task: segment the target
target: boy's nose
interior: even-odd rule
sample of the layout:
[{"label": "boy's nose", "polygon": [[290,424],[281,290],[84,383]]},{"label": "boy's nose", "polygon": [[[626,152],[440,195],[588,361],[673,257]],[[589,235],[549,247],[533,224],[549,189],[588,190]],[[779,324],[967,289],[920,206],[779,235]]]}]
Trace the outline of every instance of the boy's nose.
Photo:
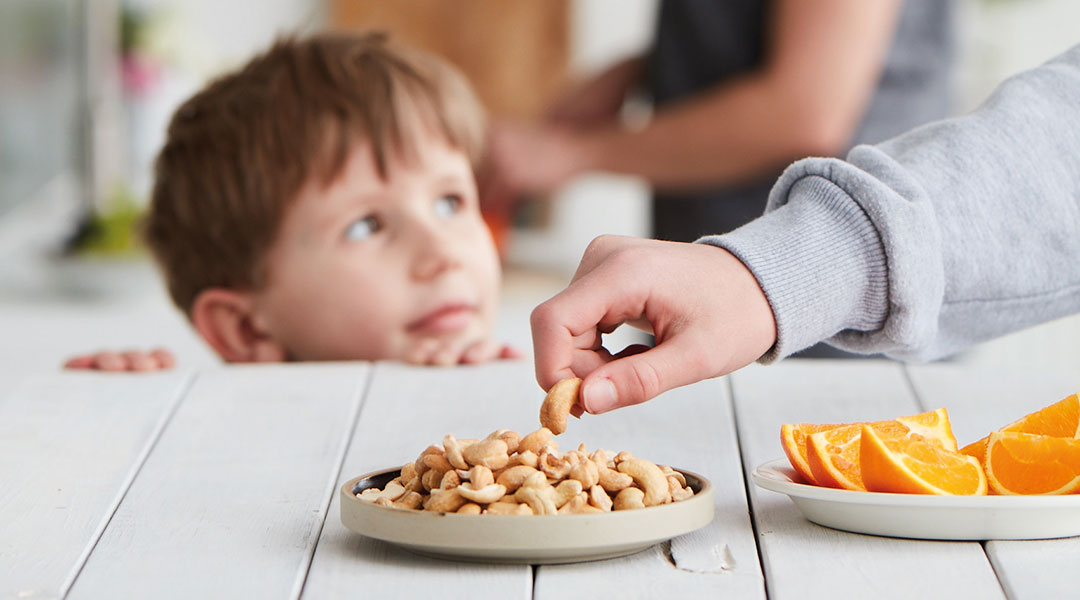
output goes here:
[{"label": "boy's nose", "polygon": [[446,271],[460,266],[460,258],[457,251],[457,247],[450,238],[444,228],[433,227],[417,232],[415,239],[415,250],[412,267],[412,276],[418,280],[427,280],[437,277]]}]

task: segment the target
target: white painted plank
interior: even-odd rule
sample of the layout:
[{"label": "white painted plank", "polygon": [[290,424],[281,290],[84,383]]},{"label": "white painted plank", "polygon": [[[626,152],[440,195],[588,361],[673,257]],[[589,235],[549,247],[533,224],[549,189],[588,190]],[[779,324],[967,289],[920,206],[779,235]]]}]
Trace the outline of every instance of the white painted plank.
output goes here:
[{"label": "white painted plank", "polygon": [[[542,566],[538,569],[535,591],[536,599],[576,597],[715,597],[764,598],[763,579],[751,525],[727,382],[723,379],[713,379],[667,392],[647,403],[599,416],[586,416],[580,421],[572,421],[559,443],[568,449],[584,441],[589,448],[601,447],[616,451],[627,450],[639,457],[700,473],[712,481],[715,487],[715,519],[707,527],[636,555],[594,563]],[[692,572],[696,567],[712,565],[713,572]]]},{"label": "white painted plank", "polygon": [[141,374],[57,373],[27,378],[0,399],[0,597],[61,597],[109,520],[188,382],[190,373]]},{"label": "white painted plank", "polygon": [[[938,542],[898,539],[855,534],[825,528],[808,522],[786,496],[751,486],[751,502],[757,527],[769,597],[781,599],[901,597],[936,598],[1001,598],[1002,590],[980,544],[973,542]],[[898,363],[866,360],[846,361],[791,359],[770,367],[753,366],[732,374],[735,409],[744,464],[748,471],[761,464],[784,456],[779,440],[780,426],[784,423],[804,422],[823,423],[886,419],[921,412]]]},{"label": "white painted plank", "polygon": [[[1080,372],[1042,371],[1031,369],[974,369],[948,365],[925,365],[908,368],[914,387],[925,405],[946,406],[955,432],[961,444],[969,443],[1028,414],[1055,402],[1080,389]],[[1076,567],[1080,554],[1080,537],[1055,540],[1021,541],[989,541],[984,547],[1008,597],[1016,599],[1033,599],[1074,597],[1080,587],[1080,571]]]},{"label": "white painted plank", "polygon": [[367,364],[311,364],[229,367],[201,372],[152,451],[71,590],[69,598],[292,598],[299,593],[334,487],[369,369]]},{"label": "white painted plank", "polygon": [[[337,485],[368,472],[412,462],[426,446],[440,443],[447,432],[458,438],[482,437],[499,428],[514,429],[524,434],[538,428],[538,409],[544,395],[533,377],[531,364],[524,361],[502,361],[485,365],[444,368],[427,368],[388,363],[378,363]],[[350,532],[341,524],[339,499],[335,493],[303,592],[304,599],[353,597],[360,589],[366,597],[414,598],[432,596],[506,599],[531,598],[532,572],[528,565],[492,565],[441,560],[414,555],[400,548]]]}]

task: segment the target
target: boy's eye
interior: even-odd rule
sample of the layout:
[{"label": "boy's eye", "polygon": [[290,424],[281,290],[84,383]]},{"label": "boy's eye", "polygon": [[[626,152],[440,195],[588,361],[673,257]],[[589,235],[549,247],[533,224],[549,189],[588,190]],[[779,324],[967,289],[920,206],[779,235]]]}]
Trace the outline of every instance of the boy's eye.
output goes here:
[{"label": "boy's eye", "polygon": [[345,233],[346,240],[362,240],[367,239],[381,229],[381,225],[376,217],[369,216],[358,220],[349,225]]},{"label": "boy's eye", "polygon": [[440,197],[435,204],[435,211],[438,216],[444,218],[448,218],[461,211],[463,202],[460,196],[453,194],[448,194]]}]

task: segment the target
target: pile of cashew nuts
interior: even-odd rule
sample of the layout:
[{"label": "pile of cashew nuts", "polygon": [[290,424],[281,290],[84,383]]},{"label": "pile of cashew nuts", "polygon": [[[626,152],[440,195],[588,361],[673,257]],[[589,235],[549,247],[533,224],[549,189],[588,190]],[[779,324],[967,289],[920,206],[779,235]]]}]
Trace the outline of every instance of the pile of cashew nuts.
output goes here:
[{"label": "pile of cashew nuts", "polygon": [[414,462],[403,465],[400,475],[381,488],[368,488],[357,494],[358,499],[393,508],[469,514],[540,515],[596,513],[648,507],[686,499],[694,495],[683,474],[665,465],[658,465],[625,452],[612,455],[603,449],[588,454],[583,443],[574,451],[560,453],[552,431],[544,427],[523,437],[515,431],[497,430],[483,439],[456,439],[451,433],[445,436],[441,445],[430,445]]},{"label": "pile of cashew nuts", "polygon": [[588,454],[583,443],[574,451],[560,453],[554,435],[564,433],[573,404],[577,403],[581,380],[573,378],[560,381],[547,394],[540,411],[541,428],[523,437],[515,431],[500,429],[483,439],[456,439],[451,433],[445,436],[441,446],[431,445],[413,462],[403,466],[400,475],[382,488],[368,488],[357,494],[359,499],[394,508],[470,514],[539,515],[596,513],[648,507],[687,499],[694,495],[683,474],[665,465],[658,465],[623,452],[614,455],[602,449]]}]

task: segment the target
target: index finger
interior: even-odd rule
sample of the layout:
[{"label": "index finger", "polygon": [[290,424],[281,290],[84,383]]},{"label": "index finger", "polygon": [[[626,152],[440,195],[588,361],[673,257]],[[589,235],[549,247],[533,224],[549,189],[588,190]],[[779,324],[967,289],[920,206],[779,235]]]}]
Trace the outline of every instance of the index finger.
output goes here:
[{"label": "index finger", "polygon": [[601,334],[614,328],[618,323],[643,316],[644,302],[633,289],[621,289],[622,280],[609,281],[594,271],[570,284],[566,289],[534,309],[531,316],[536,377],[539,384],[546,390],[560,380],[571,377],[585,378],[589,373],[612,360],[612,356],[602,346]]}]

